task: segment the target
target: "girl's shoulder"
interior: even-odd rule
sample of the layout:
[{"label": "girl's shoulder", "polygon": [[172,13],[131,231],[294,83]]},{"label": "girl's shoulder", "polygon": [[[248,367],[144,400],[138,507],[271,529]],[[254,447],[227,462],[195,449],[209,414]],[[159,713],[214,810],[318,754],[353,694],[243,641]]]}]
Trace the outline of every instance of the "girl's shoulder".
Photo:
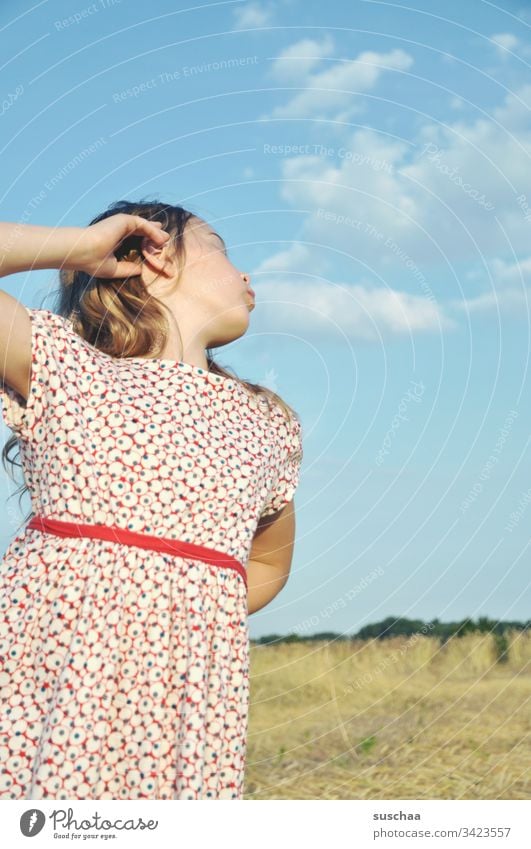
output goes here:
[{"label": "girl's shoulder", "polygon": [[109,358],[104,352],[92,345],[75,330],[73,322],[70,318],[54,312],[46,308],[30,308],[26,307],[32,322],[34,340],[33,341],[33,348],[38,350],[39,344],[64,355],[69,354],[77,360],[85,355],[93,356],[100,355]]},{"label": "girl's shoulder", "polygon": [[32,330],[35,335],[43,335],[53,340],[65,339],[74,336],[81,339],[75,331],[71,320],[46,308],[34,308],[25,306],[25,308],[30,317],[32,325]]}]

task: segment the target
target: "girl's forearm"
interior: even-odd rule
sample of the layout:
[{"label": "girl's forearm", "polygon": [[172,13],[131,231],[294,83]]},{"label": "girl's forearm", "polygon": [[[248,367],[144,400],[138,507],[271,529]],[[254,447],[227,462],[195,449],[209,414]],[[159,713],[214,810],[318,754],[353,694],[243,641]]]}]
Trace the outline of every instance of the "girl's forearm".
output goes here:
[{"label": "girl's forearm", "polygon": [[266,606],[282,589],[288,580],[289,572],[285,572],[276,567],[251,559],[247,563],[248,599],[248,613],[249,615]]},{"label": "girl's forearm", "polygon": [[86,229],[81,227],[62,227],[58,228],[20,223],[0,222],[0,277],[27,270],[53,268],[69,268],[68,259],[80,236]]}]

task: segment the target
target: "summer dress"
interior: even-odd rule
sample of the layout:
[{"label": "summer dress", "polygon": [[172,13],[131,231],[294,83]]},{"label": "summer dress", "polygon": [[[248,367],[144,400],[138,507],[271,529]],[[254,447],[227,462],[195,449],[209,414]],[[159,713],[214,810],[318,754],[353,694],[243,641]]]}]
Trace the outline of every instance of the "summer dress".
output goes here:
[{"label": "summer dress", "polygon": [[[249,690],[249,636],[246,581],[235,569],[115,541],[84,537],[62,537],[27,526],[13,538],[0,562],[0,799],[241,799],[243,794]],[[272,405],[270,419],[263,401],[249,394],[239,382],[188,363],[162,359],[114,358],[100,351],[76,334],[69,320],[46,309],[27,309],[32,323],[32,369],[28,402],[6,384],[1,391],[3,420],[19,438],[25,481],[30,490],[32,513],[52,520],[106,526],[194,544],[231,555],[245,567],[259,517],[276,512],[295,495],[302,456],[300,420],[287,421],[279,405]]]}]

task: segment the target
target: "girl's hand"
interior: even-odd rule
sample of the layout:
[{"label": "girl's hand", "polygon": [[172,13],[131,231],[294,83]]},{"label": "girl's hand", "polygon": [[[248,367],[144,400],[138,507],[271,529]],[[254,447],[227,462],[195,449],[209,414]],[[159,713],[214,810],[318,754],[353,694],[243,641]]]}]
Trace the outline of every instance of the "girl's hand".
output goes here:
[{"label": "girl's hand", "polygon": [[139,274],[139,263],[116,259],[114,252],[118,246],[126,237],[136,234],[149,238],[158,246],[164,246],[170,237],[159,222],[151,222],[141,216],[118,213],[83,229],[67,261],[68,267],[75,270],[81,270],[92,276],[107,278],[119,278]]}]

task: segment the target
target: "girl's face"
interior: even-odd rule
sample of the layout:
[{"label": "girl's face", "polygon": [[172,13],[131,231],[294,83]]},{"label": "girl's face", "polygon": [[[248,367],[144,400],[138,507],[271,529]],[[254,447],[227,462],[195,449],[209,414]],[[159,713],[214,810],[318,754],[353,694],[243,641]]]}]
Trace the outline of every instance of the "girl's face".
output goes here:
[{"label": "girl's face", "polygon": [[196,333],[201,337],[205,345],[213,347],[225,344],[243,335],[248,328],[250,312],[254,309],[254,293],[250,287],[249,276],[238,270],[229,259],[222,239],[206,221],[194,217],[188,221],[184,233],[186,256],[180,279],[176,282],[178,271],[177,262],[172,263],[171,239],[168,245],[154,251],[154,256],[163,262],[170,261],[165,267],[165,280],[158,279],[151,291],[171,307],[179,324],[183,322],[194,324]]},{"label": "girl's face", "polygon": [[248,328],[250,311],[254,308],[254,294],[250,288],[249,277],[238,270],[229,259],[222,239],[208,223],[200,219],[193,218],[187,223],[184,236],[186,252],[186,263],[177,288],[192,308],[196,308],[208,323],[209,331],[213,336],[209,344],[213,346],[224,344],[244,334]]}]

